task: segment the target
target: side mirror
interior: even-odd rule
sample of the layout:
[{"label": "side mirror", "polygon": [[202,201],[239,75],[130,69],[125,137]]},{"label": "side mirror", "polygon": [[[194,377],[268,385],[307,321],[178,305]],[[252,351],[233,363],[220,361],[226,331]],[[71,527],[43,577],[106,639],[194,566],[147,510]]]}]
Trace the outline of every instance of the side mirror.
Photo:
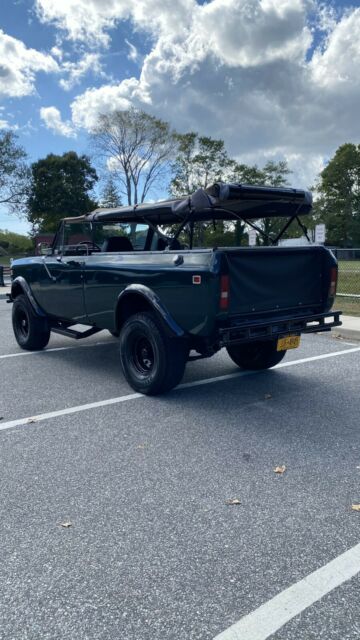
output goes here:
[{"label": "side mirror", "polygon": [[48,243],[44,242],[37,244],[37,250],[39,255],[45,255],[43,256],[49,255],[49,247]]}]

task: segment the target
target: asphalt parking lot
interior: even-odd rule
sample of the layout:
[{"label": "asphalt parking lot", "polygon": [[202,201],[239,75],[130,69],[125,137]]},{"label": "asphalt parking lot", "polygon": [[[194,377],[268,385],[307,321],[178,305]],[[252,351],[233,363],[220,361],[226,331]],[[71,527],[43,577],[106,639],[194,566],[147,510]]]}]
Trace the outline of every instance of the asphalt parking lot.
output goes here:
[{"label": "asphalt parking lot", "polygon": [[[18,349],[11,331],[11,306],[0,300],[0,472],[1,476],[0,639],[10,640],[211,640],[276,596],[360,543],[360,512],[351,511],[351,504],[360,503],[360,346],[325,336],[305,336],[299,349],[288,354],[279,369],[243,376],[223,351],[212,359],[188,364],[183,386],[163,397],[148,398],[134,394],[121,375],[116,340],[104,332],[79,343],[55,335],[44,352],[28,354]],[[360,577],[346,578],[341,583],[271,634],[275,640],[356,639],[360,637],[359,607]],[[273,473],[277,465],[287,467],[283,475]],[[223,637],[249,640],[250,635],[229,635]],[[269,637],[264,630],[250,639]],[[237,498],[241,504],[227,505],[227,500]]]}]

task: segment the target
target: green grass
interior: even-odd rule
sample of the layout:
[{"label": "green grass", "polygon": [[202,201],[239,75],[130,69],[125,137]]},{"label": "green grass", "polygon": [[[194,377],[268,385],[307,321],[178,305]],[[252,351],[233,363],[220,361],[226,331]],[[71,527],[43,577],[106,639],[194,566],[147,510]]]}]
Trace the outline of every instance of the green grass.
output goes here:
[{"label": "green grass", "polygon": [[360,299],[353,299],[349,298],[337,297],[333,307],[334,310],[338,310],[342,311],[346,315],[350,315],[360,317]]}]

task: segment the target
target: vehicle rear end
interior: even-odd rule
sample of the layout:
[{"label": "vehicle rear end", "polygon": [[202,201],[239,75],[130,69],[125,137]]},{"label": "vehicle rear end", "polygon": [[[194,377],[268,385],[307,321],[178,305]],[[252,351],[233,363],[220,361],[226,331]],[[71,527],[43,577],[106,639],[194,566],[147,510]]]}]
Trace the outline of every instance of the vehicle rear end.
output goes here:
[{"label": "vehicle rear end", "polygon": [[330,312],[336,295],[337,273],[337,262],[332,253],[322,246],[309,245],[296,247],[225,248],[217,251],[217,259],[219,267],[219,294],[216,321],[216,332],[219,346],[269,340],[276,341],[279,349],[285,350],[299,345],[301,333],[327,331],[341,324],[339,318],[340,312]]}]

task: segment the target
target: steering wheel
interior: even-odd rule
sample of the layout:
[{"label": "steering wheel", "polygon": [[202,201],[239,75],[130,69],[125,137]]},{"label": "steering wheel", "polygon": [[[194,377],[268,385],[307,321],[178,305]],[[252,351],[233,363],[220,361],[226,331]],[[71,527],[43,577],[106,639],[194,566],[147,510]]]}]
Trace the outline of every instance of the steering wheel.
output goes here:
[{"label": "steering wheel", "polygon": [[94,242],[92,241],[82,241],[78,243],[77,244],[76,246],[86,245],[87,246],[91,246],[93,251],[94,250],[100,252],[102,251],[101,247]]}]

